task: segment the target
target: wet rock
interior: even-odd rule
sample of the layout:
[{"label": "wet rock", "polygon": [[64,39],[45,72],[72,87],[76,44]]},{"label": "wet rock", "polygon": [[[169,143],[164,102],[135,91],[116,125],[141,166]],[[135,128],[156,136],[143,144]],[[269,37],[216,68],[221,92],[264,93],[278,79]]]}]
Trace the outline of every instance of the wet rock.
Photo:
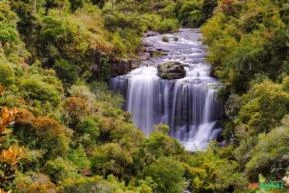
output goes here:
[{"label": "wet rock", "polygon": [[155,36],[160,34],[158,32],[148,31],[145,35],[145,37],[150,37]]},{"label": "wet rock", "polygon": [[174,61],[170,61],[172,62],[168,62],[158,65],[158,76],[162,78],[163,79],[168,79],[168,80],[184,78],[186,76],[186,72],[184,67],[180,62]]}]

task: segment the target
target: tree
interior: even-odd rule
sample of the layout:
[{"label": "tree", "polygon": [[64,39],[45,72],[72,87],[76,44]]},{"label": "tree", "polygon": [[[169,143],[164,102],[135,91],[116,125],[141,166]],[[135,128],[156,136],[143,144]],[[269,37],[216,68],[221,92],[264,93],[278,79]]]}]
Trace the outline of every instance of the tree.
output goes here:
[{"label": "tree", "polygon": [[170,157],[162,157],[147,167],[146,167],[144,171],[144,176],[149,177],[153,178],[152,179],[157,185],[155,188],[155,192],[160,193],[178,193],[184,190],[185,185],[185,181],[183,177],[185,171],[183,166],[181,163]]}]

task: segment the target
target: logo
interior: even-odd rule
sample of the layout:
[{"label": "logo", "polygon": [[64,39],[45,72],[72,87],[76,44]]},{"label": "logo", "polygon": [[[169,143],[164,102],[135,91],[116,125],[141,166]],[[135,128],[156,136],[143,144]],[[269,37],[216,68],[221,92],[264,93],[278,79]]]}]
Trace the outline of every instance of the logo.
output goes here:
[{"label": "logo", "polygon": [[251,183],[248,185],[248,189],[253,190],[261,189],[262,190],[281,190],[285,189],[284,182],[280,181],[271,181],[267,182],[255,183]]}]

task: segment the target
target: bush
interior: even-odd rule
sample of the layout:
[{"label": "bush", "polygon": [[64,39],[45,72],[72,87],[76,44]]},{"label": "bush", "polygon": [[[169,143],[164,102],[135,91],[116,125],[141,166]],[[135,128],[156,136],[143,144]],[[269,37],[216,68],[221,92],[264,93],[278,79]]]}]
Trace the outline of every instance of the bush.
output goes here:
[{"label": "bush", "polygon": [[179,27],[178,21],[175,19],[164,19],[160,24],[160,25],[157,31],[161,33],[165,33],[177,31]]},{"label": "bush", "polygon": [[62,59],[57,61],[53,67],[54,70],[56,71],[57,75],[65,84],[70,85],[74,84],[77,80],[78,76],[76,68],[76,66],[74,66],[68,63],[68,61]]},{"label": "bush", "polygon": [[49,193],[56,192],[56,185],[51,182],[48,176],[45,175],[40,173],[35,173],[31,172],[27,174],[24,174],[18,173],[16,177],[15,184],[15,189],[17,193],[40,193],[38,192],[45,193]]},{"label": "bush", "polygon": [[8,86],[14,83],[15,81],[15,74],[13,69],[11,65],[7,64],[0,64],[0,84],[4,86]]},{"label": "bush", "polygon": [[15,127],[18,128],[14,130],[17,137],[17,139],[31,149],[39,149],[44,151],[43,159],[45,160],[63,156],[65,156],[69,148],[69,141],[70,143],[69,133],[63,125],[57,121],[50,118],[44,117],[35,118],[30,112],[26,111],[21,111],[18,116]]},{"label": "bush", "polygon": [[70,149],[69,153],[68,151],[67,159],[78,168],[82,169],[86,169],[90,168],[90,161],[87,156],[84,148],[80,145],[75,149]]},{"label": "bush", "polygon": [[100,134],[98,120],[96,117],[86,117],[81,120],[81,121],[77,126],[77,133],[80,134],[86,134],[90,135],[91,139],[96,140]]},{"label": "bush", "polygon": [[15,28],[9,25],[5,24],[4,24],[0,22],[0,42],[5,45],[6,43],[13,42],[17,40],[18,40],[17,32]]},{"label": "bush", "polygon": [[[256,180],[260,173],[267,177],[279,180],[285,175],[289,162],[289,151],[287,143],[289,139],[289,132],[288,125],[278,128],[274,129],[270,132],[267,135],[263,134],[259,136],[259,140],[256,146],[253,150],[252,157],[246,165],[246,173],[251,180]],[[288,122],[288,116],[287,119]]]},{"label": "bush", "polygon": [[128,29],[132,29],[136,31],[139,35],[140,34],[144,31],[140,21],[140,19],[138,15],[133,13],[131,15],[127,15],[119,12],[106,11],[108,12],[104,14],[104,24],[107,29],[111,31],[118,31],[116,30],[121,29],[125,30]]},{"label": "bush", "polygon": [[78,97],[68,97],[64,102],[63,108],[64,112],[64,117],[66,121],[66,123],[72,126],[76,126],[82,117],[87,115],[88,113],[87,102],[85,99]]},{"label": "bush", "polygon": [[152,189],[145,183],[149,183],[150,182],[145,182],[141,183],[138,187],[130,186],[126,186],[125,183],[117,181],[117,179],[116,178],[112,176],[108,176],[107,180],[104,180],[100,177],[96,176],[96,177],[84,179],[76,181],[74,181],[69,184],[65,185],[61,193],[87,193],[85,192],[94,193],[153,193]]},{"label": "bush", "polygon": [[205,192],[230,192],[233,190],[235,191],[239,189],[241,190],[247,185],[247,181],[239,171],[238,173],[238,164],[232,156],[232,147],[228,146],[228,147],[219,148],[212,144],[205,152],[198,152],[191,156],[186,160],[187,165],[186,166],[186,177],[190,179],[189,183],[190,183],[189,187],[192,192],[200,193]]},{"label": "bush", "polygon": [[44,81],[44,77],[39,75],[31,75],[33,76],[23,78],[21,81],[20,85],[20,89],[22,93],[22,94],[27,101],[39,101],[40,103],[44,103],[48,102],[54,106],[56,106],[60,104],[62,93],[61,94],[56,86],[57,85],[50,84]]},{"label": "bush", "polygon": [[182,164],[174,159],[174,158],[165,157],[161,157],[160,159],[146,167],[144,171],[144,176],[149,177],[153,178],[152,179],[157,185],[155,189],[155,192],[162,193],[178,193],[183,191],[185,186],[185,179],[183,178],[184,174],[184,168]]},{"label": "bush", "polygon": [[76,179],[79,177],[80,177],[77,170],[77,167],[70,162],[62,159],[63,158],[58,158],[52,161],[48,161],[44,168],[45,172],[47,173],[54,183],[60,184],[71,179]]},{"label": "bush", "polygon": [[282,85],[272,83],[269,79],[262,82],[253,86],[247,94],[243,96],[243,103],[238,115],[237,119],[237,123],[239,123],[239,127],[236,128],[241,130],[238,131],[242,133],[244,132],[250,135],[255,134],[262,132],[267,132],[271,129],[277,126],[284,115],[288,113],[289,107],[289,97],[288,93],[284,91]]},{"label": "bush", "polygon": [[184,150],[180,143],[176,140],[177,139],[172,138],[165,133],[167,131],[167,126],[162,125],[158,125],[158,129],[162,131],[156,131],[151,134],[145,141],[138,150],[135,160],[135,166],[137,170],[142,171],[145,166],[145,165],[149,164],[153,162],[161,157],[167,157],[180,156],[184,155]]},{"label": "bush", "polygon": [[112,174],[120,178],[121,178],[125,175],[126,171],[130,168],[133,162],[132,156],[118,144],[116,143],[108,143],[101,146],[96,149],[95,150],[93,154],[92,165],[93,171],[106,177],[111,174]]}]

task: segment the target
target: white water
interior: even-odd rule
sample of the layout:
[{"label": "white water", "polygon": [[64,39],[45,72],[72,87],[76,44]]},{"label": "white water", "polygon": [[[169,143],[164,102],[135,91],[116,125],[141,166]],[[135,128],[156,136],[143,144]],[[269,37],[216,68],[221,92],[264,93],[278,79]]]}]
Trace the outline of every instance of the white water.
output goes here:
[{"label": "white water", "polygon": [[[188,151],[194,151],[206,148],[209,141],[217,137],[220,130],[217,126],[217,122],[222,116],[222,105],[217,101],[216,91],[220,84],[214,78],[210,77],[210,67],[206,62],[206,49],[202,44],[200,39],[201,35],[198,30],[188,29],[183,29],[179,32],[174,34],[166,35],[171,40],[167,43],[162,41],[163,34],[144,38],[144,44],[147,45],[146,50],[151,51],[162,50],[166,51],[167,55],[158,57],[152,57],[142,61],[142,66],[123,76],[119,76],[111,79],[110,85],[113,90],[119,91],[126,97],[126,105],[125,109],[131,113],[134,122],[147,136],[153,131],[153,126],[159,123],[164,123],[170,125],[170,135],[178,139]],[[157,65],[169,61],[178,61],[185,65],[186,77],[176,80],[166,80],[160,79],[157,75]],[[179,41],[174,41],[176,36]]]}]

